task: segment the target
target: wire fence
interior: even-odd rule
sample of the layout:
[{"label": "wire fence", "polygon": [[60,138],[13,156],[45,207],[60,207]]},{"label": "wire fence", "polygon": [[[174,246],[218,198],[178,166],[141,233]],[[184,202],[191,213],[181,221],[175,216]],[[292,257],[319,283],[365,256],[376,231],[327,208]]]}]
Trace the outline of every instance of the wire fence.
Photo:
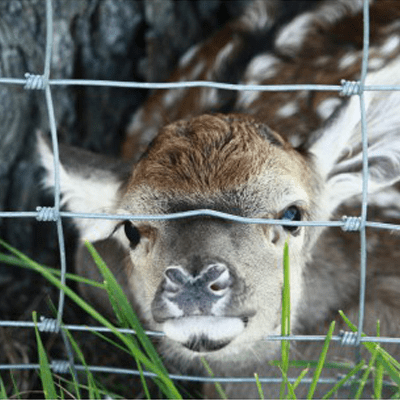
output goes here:
[{"label": "wire fence", "polygon": [[[50,126],[54,159],[55,181],[54,207],[38,207],[36,212],[0,212],[0,218],[35,218],[40,221],[54,221],[57,230],[61,269],[61,283],[66,284],[66,255],[63,231],[63,218],[126,219],[139,221],[148,220],[167,220],[197,216],[212,216],[246,224],[272,224],[292,226],[316,226],[339,227],[347,231],[358,231],[360,236],[360,281],[359,320],[357,333],[344,332],[331,338],[344,345],[359,346],[363,342],[395,343],[400,344],[400,338],[378,337],[370,336],[360,337],[363,330],[367,261],[366,228],[400,230],[400,225],[367,221],[368,149],[367,131],[364,98],[364,91],[383,91],[400,90],[400,85],[364,86],[367,71],[369,47],[369,1],[365,0],[363,5],[364,21],[363,52],[361,79],[356,82],[342,81],[340,85],[247,85],[200,81],[168,83],[143,83],[100,80],[50,79],[50,65],[53,37],[52,4],[51,0],[46,0],[46,45],[44,71],[43,75],[25,74],[25,79],[13,78],[0,78],[0,84],[23,85],[27,90],[44,90]],[[125,215],[74,213],[60,210],[60,201],[59,156],[56,123],[53,105],[51,87],[57,85],[71,85],[102,86],[138,89],[169,89],[199,87],[209,87],[219,89],[241,91],[297,91],[302,90],[325,91],[336,91],[346,96],[357,95],[360,101],[363,159],[362,175],[363,179],[361,215],[357,217],[344,217],[340,220],[330,221],[292,222],[288,221],[247,218],[211,210],[196,210],[165,215]],[[94,372],[102,372],[135,375],[139,375],[139,371],[103,366],[88,366],[76,365],[70,345],[61,327],[63,317],[65,292],[60,290],[59,297],[57,319],[42,318],[38,325],[39,330],[43,332],[57,332],[61,334],[66,347],[67,360],[53,360],[50,366],[55,373],[66,373],[71,370],[76,371],[89,369]],[[242,377],[238,378],[207,377],[178,375],[171,375],[171,379],[202,382],[228,382],[232,383],[255,382],[255,378]],[[266,337],[266,340],[324,341],[325,335],[298,335],[284,336],[275,335]],[[32,321],[0,321],[0,327],[12,327],[33,329],[35,325]],[[111,332],[108,328],[94,326],[64,325],[69,331],[86,331]],[[39,369],[39,364],[2,364],[0,370]],[[282,378],[260,378],[261,383],[280,383]],[[319,383],[337,383],[334,378],[320,378]],[[147,331],[149,336],[164,336],[162,332]],[[135,334],[133,330],[120,328],[121,332]],[[155,376],[149,372],[144,372],[144,376]],[[310,382],[311,380],[304,378],[302,382]]]}]

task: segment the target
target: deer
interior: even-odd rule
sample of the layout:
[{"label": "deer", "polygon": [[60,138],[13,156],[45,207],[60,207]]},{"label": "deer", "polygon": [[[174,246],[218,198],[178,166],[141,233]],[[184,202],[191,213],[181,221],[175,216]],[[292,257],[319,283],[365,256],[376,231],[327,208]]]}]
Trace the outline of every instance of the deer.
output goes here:
[{"label": "deer", "polygon": [[[64,145],[60,145],[60,179],[63,205],[73,212],[104,212],[122,215],[161,215],[192,210],[211,210],[248,218],[281,220],[282,224],[242,224],[216,216],[197,216],[178,219],[137,221],[133,219],[109,220],[74,219],[81,240],[74,265],[78,274],[101,281],[97,267],[83,244],[84,239],[91,241],[115,276],[146,327],[166,333],[157,344],[171,372],[206,374],[201,359],[205,359],[217,376],[281,376],[269,361],[279,357],[280,342],[265,339],[281,332],[281,294],[283,282],[283,247],[289,242],[290,268],[291,320],[292,334],[326,334],[328,322],[336,320],[336,332],[349,329],[337,314],[340,308],[354,323],[358,322],[360,277],[359,234],[334,227],[296,225],[289,222],[338,220],[345,215],[360,216],[362,190],[362,139],[359,95],[340,96],[338,92],[289,91],[229,92],[205,87],[155,91],[134,114],[128,128],[120,160]],[[294,13],[285,11],[285,1],[249,1],[243,14],[205,41],[188,50],[171,76],[171,81],[196,80],[223,80],[226,75],[243,84],[340,84],[340,79],[360,80],[362,52],[362,1],[313,1]],[[368,139],[368,219],[399,224],[400,136],[400,93],[396,91],[367,91],[363,93]],[[381,335],[397,337],[400,330],[400,271],[397,265],[399,237],[391,231],[367,229],[368,256],[365,301],[364,333],[376,335],[376,320],[380,319]],[[400,84],[400,6],[393,2],[377,1],[370,4],[371,28],[369,64],[364,86]],[[46,171],[44,186],[54,187],[54,156],[47,140],[39,134],[37,148],[41,163]],[[322,344],[300,341],[291,345],[294,359],[318,359]],[[108,314],[112,311],[105,292],[82,284],[80,290],[86,299]],[[257,397],[256,385],[227,383],[225,387],[228,397]],[[333,342],[327,357],[332,360],[352,360],[354,349]],[[273,385],[264,385],[266,397],[278,397],[280,388]],[[387,347],[395,358],[400,356],[399,347],[393,344]],[[213,397],[212,385],[205,385],[205,396]]]}]

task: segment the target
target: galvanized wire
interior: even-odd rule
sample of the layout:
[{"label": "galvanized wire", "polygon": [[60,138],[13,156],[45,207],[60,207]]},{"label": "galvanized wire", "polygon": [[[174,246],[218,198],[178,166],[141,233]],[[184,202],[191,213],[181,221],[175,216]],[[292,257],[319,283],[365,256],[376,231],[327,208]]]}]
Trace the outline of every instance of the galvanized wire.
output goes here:
[{"label": "galvanized wire", "polygon": [[[237,91],[300,91],[304,90],[317,91],[336,91],[346,95],[358,94],[358,83],[342,80],[340,85],[307,84],[263,85],[220,83],[222,82],[202,81],[162,82],[161,83],[151,82],[120,81],[102,80],[77,79],[51,79],[46,83],[50,86],[87,86],[124,88],[139,89],[176,89],[202,87],[206,87],[224,90]],[[42,75],[33,75],[26,73],[26,79],[16,78],[0,78],[0,84],[9,84],[25,86],[28,89],[41,89],[44,84]],[[364,91],[393,91],[400,90],[400,85],[365,85],[362,90]]]},{"label": "galvanized wire", "polygon": [[358,346],[358,357],[360,360],[360,355],[359,346],[363,330],[366,283],[367,253],[366,225],[368,206],[368,138],[365,103],[363,89],[367,74],[369,50],[369,3],[364,0],[363,9],[363,23],[364,27],[363,36],[363,54],[361,70],[360,92],[359,93],[361,118],[362,152],[362,197],[361,214],[360,237],[360,284],[359,307],[359,317],[357,339],[356,343]]},{"label": "galvanized wire", "polygon": [[[339,335],[333,336],[332,340],[347,345],[359,346],[363,342],[400,343],[400,338],[376,337],[361,337],[364,317],[366,269],[367,265],[366,228],[400,230],[400,225],[367,221],[368,200],[368,142],[364,95],[365,91],[385,91],[400,90],[400,85],[378,85],[364,86],[368,65],[369,41],[369,7],[368,0],[364,0],[363,10],[364,14],[364,42],[360,82],[342,81],[340,85],[248,85],[201,81],[162,83],[127,82],[100,80],[50,79],[50,67],[53,33],[51,0],[46,0],[46,49],[43,75],[25,73],[25,79],[15,78],[0,78],[0,84],[24,85],[27,90],[44,90],[50,125],[54,158],[55,182],[54,207],[46,208],[39,207],[35,212],[0,212],[0,218],[35,218],[41,221],[55,221],[57,228],[61,268],[61,283],[66,284],[66,257],[62,222],[62,218],[80,218],[126,220],[167,220],[200,216],[213,216],[241,223],[254,224],[270,224],[290,226],[319,226],[338,227],[348,231],[359,231],[361,240],[360,249],[360,289],[358,333],[345,332]],[[293,221],[271,220],[256,218],[247,218],[211,210],[196,210],[165,215],[130,215],[87,213],[74,213],[60,210],[61,194],[59,172],[59,156],[56,123],[50,87],[59,85],[100,86],[145,89],[169,89],[203,87],[210,87],[218,89],[240,91],[295,91],[302,90],[325,91],[337,91],[346,96],[359,95],[360,103],[363,158],[362,175],[363,179],[361,213],[361,217],[345,217],[337,221]],[[72,351],[63,329],[74,331],[86,331],[111,332],[108,328],[93,326],[69,325],[61,326],[64,307],[64,291],[60,290],[57,319],[44,318],[38,324],[38,329],[47,332],[61,332],[66,347],[68,360],[52,360],[52,367],[55,372],[64,373],[72,368],[76,376],[76,371],[87,368],[74,364]],[[217,378],[177,375],[171,375],[171,378],[178,380],[192,380],[204,382],[255,382],[254,378]],[[265,337],[266,340],[324,341],[325,335],[293,335],[286,337],[276,335]],[[114,373],[139,374],[138,371],[109,367],[90,366],[91,371]],[[0,321],[1,327],[33,328],[35,323],[28,321]],[[21,365],[0,365],[0,370],[23,369],[39,369],[39,364],[23,364]],[[261,382],[280,383],[282,378],[260,378]],[[164,336],[162,332],[147,331],[147,335]],[[320,382],[337,383],[335,379],[320,379]],[[121,332],[134,334],[134,330],[120,329]],[[145,376],[154,376],[150,373],[145,372]],[[307,378],[302,381],[308,383]]]}]

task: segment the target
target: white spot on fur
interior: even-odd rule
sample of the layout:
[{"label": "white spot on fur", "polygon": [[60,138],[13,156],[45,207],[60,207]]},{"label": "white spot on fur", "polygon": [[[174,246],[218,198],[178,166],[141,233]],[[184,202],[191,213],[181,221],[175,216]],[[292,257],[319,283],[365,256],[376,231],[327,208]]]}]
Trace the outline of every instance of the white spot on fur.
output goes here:
[{"label": "white spot on fur", "polygon": [[327,65],[331,60],[331,57],[327,56],[319,56],[315,61],[315,65],[320,67],[323,66]]},{"label": "white spot on fur", "polygon": [[132,118],[130,123],[127,128],[127,132],[128,136],[140,135],[140,138],[142,135],[151,138],[155,137],[158,132],[158,128],[162,123],[162,115],[156,112],[152,112],[149,116],[151,119],[151,123],[142,121],[146,118],[145,117],[144,108],[141,108],[135,112]]},{"label": "white spot on fur", "polygon": [[331,1],[321,2],[322,4],[313,11],[304,13],[295,18],[278,33],[275,43],[277,50],[288,56],[294,56],[301,48],[307,35],[312,32],[315,21],[329,25],[331,25],[340,20],[343,16],[357,13],[362,9],[363,1],[359,0],[350,1],[348,0],[340,0],[333,2]]},{"label": "white spot on fur", "polygon": [[200,61],[190,70],[187,76],[183,76],[179,79],[180,81],[189,80],[194,80],[199,78],[200,74],[204,71],[205,67],[205,62],[201,61]]},{"label": "white spot on fur", "polygon": [[299,111],[299,107],[297,103],[293,101],[286,104],[277,111],[277,116],[284,118],[292,116],[298,112]]},{"label": "white spot on fur", "polygon": [[[264,54],[255,57],[251,60],[245,71],[243,82],[245,84],[252,85],[256,85],[260,84],[264,80],[272,78],[276,75],[278,71],[277,67],[280,61],[278,58],[270,54]],[[261,92],[255,91],[241,91],[238,93],[236,106],[239,108],[247,108],[255,101],[259,98]]]},{"label": "white spot on fur", "polygon": [[186,68],[198,53],[200,46],[198,45],[194,45],[182,56],[179,62],[179,67],[182,68]]},{"label": "white spot on fur", "polygon": [[[253,102],[257,100],[260,96],[260,92],[258,91],[240,91],[238,94],[237,101],[235,107],[238,108],[246,108],[250,107]],[[248,84],[256,84],[258,83],[252,82],[248,82]]]},{"label": "white spot on fur", "polygon": [[348,52],[350,53],[346,53],[340,60],[338,64],[338,68],[341,70],[347,69],[349,67],[353,65],[358,61],[359,57],[359,55],[353,52]]},{"label": "white spot on fur", "polygon": [[298,91],[297,96],[300,99],[305,99],[310,95],[310,91],[306,90],[300,90],[302,91]]},{"label": "white spot on fur", "polygon": [[389,55],[399,47],[400,43],[400,37],[396,35],[397,36],[393,36],[389,37],[380,49],[381,53],[385,56],[387,56]]},{"label": "white spot on fur", "polygon": [[301,47],[307,34],[308,34],[313,22],[313,15],[310,13],[303,13],[294,19],[279,32],[275,41],[275,45],[278,51],[279,51],[286,55],[293,56]]},{"label": "white spot on fur", "polygon": [[143,108],[141,108],[135,112],[132,118],[128,128],[127,130],[129,133],[133,132],[137,132],[142,130],[144,126],[143,121],[143,117],[144,113]]},{"label": "white spot on fur", "polygon": [[337,108],[342,102],[342,100],[338,98],[333,97],[324,100],[318,105],[316,111],[320,118],[324,120],[328,119]]},{"label": "white spot on fur", "polygon": [[250,62],[246,69],[244,76],[244,81],[252,80],[258,83],[264,80],[272,78],[276,75],[278,71],[276,67],[279,62],[278,58],[270,54],[264,54],[253,58]]},{"label": "white spot on fur", "polygon": [[165,107],[169,108],[176,104],[184,95],[186,91],[185,87],[180,89],[176,89],[170,90],[165,93],[163,97],[163,103]]},{"label": "white spot on fur", "polygon": [[171,319],[167,320],[163,325],[163,330],[167,337],[178,342],[185,343],[194,337],[199,337],[204,336],[211,340],[218,341],[231,340],[242,333],[244,329],[244,323],[240,318],[226,317],[199,316]]},{"label": "white spot on fur", "polygon": [[370,70],[375,70],[379,69],[383,67],[385,63],[385,60],[381,58],[371,58],[368,62],[368,66]]},{"label": "white spot on fur", "polygon": [[263,0],[256,0],[251,2],[249,6],[246,9],[243,16],[241,17],[241,21],[251,30],[261,30],[266,28],[271,25],[273,21],[271,17],[268,12],[268,8],[269,4]]},{"label": "white spot on fur", "polygon": [[201,96],[201,103],[202,107],[208,108],[211,107],[215,107],[218,103],[218,90],[214,88],[203,88]]},{"label": "white spot on fur", "polygon": [[328,24],[334,24],[345,16],[354,15],[362,10],[363,4],[363,0],[355,0],[351,1],[347,0],[337,0],[335,1],[330,1],[322,2],[321,7],[315,12],[316,20],[322,21]]},{"label": "white spot on fur", "polygon": [[291,145],[295,148],[297,148],[302,142],[301,137],[298,135],[297,134],[290,136],[288,139]]},{"label": "white spot on fur", "polygon": [[235,47],[235,43],[234,42],[230,42],[224,46],[218,53],[215,60],[214,69],[216,71],[220,70],[233,51]]}]

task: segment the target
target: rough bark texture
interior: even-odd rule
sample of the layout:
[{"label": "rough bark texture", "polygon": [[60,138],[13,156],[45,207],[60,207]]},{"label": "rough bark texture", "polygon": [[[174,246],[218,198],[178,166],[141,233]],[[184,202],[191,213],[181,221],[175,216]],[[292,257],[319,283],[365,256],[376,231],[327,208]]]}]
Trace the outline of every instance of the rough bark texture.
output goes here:
[{"label": "rough bark texture", "polygon": [[[209,35],[242,10],[246,1],[198,0],[83,0],[75,1],[53,0],[54,40],[51,64],[51,78],[79,78],[136,81],[162,81],[167,79],[179,56],[192,45]],[[52,205],[52,197],[44,194],[39,185],[41,172],[35,156],[35,131],[49,131],[47,110],[43,91],[27,91],[18,85],[0,84],[0,211],[33,211],[38,206]],[[99,87],[53,87],[52,93],[59,137],[60,141],[103,153],[117,155],[129,117],[147,95],[146,91]],[[43,74],[46,34],[46,3],[42,0],[2,0],[0,4],[0,77],[23,78],[25,73]],[[31,319],[31,310],[38,307],[33,298],[42,303],[47,293],[38,277],[22,269],[0,264],[0,320],[18,319],[27,320]],[[59,265],[56,232],[53,223],[40,223],[33,219],[0,218],[0,237],[39,262],[54,266]],[[17,350],[7,345],[6,351],[0,351],[0,363],[30,362],[30,351]],[[22,372],[17,378],[22,380],[21,391],[30,388],[24,376],[33,376],[30,372]],[[0,329],[0,348],[8,342],[10,333]],[[73,230],[65,222],[67,243],[73,242]],[[28,334],[27,330],[13,330],[12,337]],[[24,335],[20,342],[27,340]]]}]

